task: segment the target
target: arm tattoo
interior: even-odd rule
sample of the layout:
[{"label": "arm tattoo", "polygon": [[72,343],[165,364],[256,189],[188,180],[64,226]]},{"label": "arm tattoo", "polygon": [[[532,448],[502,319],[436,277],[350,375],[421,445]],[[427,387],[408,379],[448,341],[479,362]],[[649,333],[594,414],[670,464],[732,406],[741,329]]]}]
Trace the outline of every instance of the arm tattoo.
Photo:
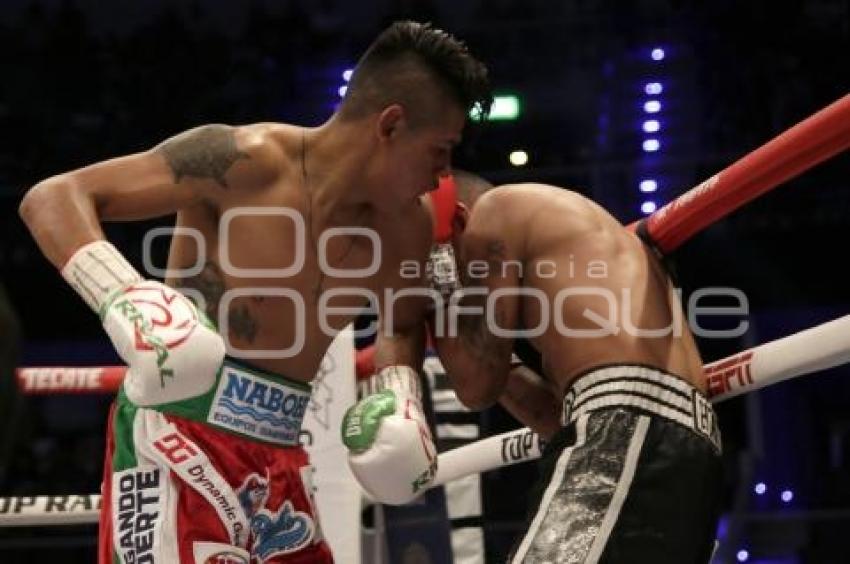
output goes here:
[{"label": "arm tattoo", "polygon": [[487,243],[486,256],[487,262],[491,264],[504,262],[506,255],[506,246],[504,242],[500,240],[494,240]]},{"label": "arm tattoo", "polygon": [[[503,265],[506,260],[506,246],[504,242],[500,240],[493,240],[486,243],[486,248],[483,259],[488,264],[488,276],[500,276],[503,270]],[[472,277],[472,274],[468,268],[463,268],[461,271],[462,282],[465,287],[474,286],[481,279],[477,277]],[[480,259],[480,256],[464,256],[462,263],[467,264],[470,259]]]},{"label": "arm tattoo", "polygon": [[[459,337],[466,344],[465,348],[476,361],[494,369],[499,365],[499,338],[493,334],[488,326],[486,315],[482,314],[478,315],[463,315],[458,318]],[[498,303],[495,308],[495,321],[497,325],[502,326],[504,321],[504,315]],[[482,301],[479,305],[483,307],[483,296],[475,296],[473,301]]]},{"label": "arm tattoo", "polygon": [[237,150],[234,128],[222,125],[208,125],[184,132],[164,142],[157,148],[165,157],[177,183],[185,176],[214,179],[222,188],[228,188],[225,174],[238,159],[250,158],[248,154]]},{"label": "arm tattoo", "polygon": [[[458,318],[459,337],[465,344],[467,349],[476,361],[492,368],[498,367],[499,361],[500,340],[493,333],[488,326],[486,315],[483,313],[479,315],[463,315]],[[507,255],[505,243],[498,239],[487,241],[483,259],[488,263],[488,277],[501,276],[502,267]],[[486,297],[475,295],[463,300],[468,305],[478,306],[483,309],[486,304]],[[497,303],[494,309],[495,322],[500,327],[504,326],[505,315],[501,306]],[[468,269],[463,269],[461,274],[464,278],[464,286],[468,287],[475,286],[479,279],[470,279],[471,274]]]}]

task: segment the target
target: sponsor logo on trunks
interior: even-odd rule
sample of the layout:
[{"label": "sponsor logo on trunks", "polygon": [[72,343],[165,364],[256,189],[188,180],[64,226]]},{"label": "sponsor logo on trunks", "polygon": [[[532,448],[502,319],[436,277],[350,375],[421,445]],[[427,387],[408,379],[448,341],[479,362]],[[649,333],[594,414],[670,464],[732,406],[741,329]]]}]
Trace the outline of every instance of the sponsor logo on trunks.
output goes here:
[{"label": "sponsor logo on trunks", "polygon": [[165,463],[183,480],[204,497],[213,508],[228,531],[231,542],[239,546],[243,546],[247,543],[248,531],[247,523],[241,511],[234,491],[210,462],[208,458],[191,440],[180,433],[172,426],[166,426],[158,436],[153,437],[151,444]]},{"label": "sponsor logo on trunks", "polygon": [[237,497],[242,508],[245,513],[249,518],[258,513],[264,507],[269,495],[269,480],[255,473],[251,473],[244,481],[237,491]]},{"label": "sponsor logo on trunks", "polygon": [[705,366],[704,373],[708,388],[708,396],[713,396],[725,393],[737,388],[745,387],[753,383],[751,367],[753,352],[749,351],[723,361]]},{"label": "sponsor logo on trunks", "polygon": [[721,448],[721,441],[715,413],[709,401],[694,389],[693,396],[694,420],[696,429],[707,437],[719,451]]},{"label": "sponsor logo on trunks", "polygon": [[163,509],[161,501],[161,477],[160,470],[153,466],[141,466],[112,474],[112,523],[114,539],[114,548],[121,563],[149,564],[157,561],[156,555],[160,542],[160,529]]},{"label": "sponsor logo on trunks", "polygon": [[316,527],[310,515],[294,509],[292,501],[286,499],[275,513],[266,508],[270,491],[269,480],[255,473],[248,476],[238,490],[237,495],[243,510],[249,519],[252,536],[250,544],[251,551],[262,563],[273,557],[295,552],[309,545],[314,538]]},{"label": "sponsor logo on trunks", "polygon": [[223,552],[221,553],[213,554],[203,560],[203,564],[249,564],[249,561],[238,554],[231,552]]},{"label": "sponsor logo on trunks", "polygon": [[520,433],[516,433],[502,438],[501,443],[501,455],[503,463],[510,463],[517,462],[529,459],[535,454],[540,452],[544,446],[538,433],[528,430]]},{"label": "sponsor logo on trunks", "polygon": [[182,463],[189,459],[198,455],[198,451],[189,440],[185,438],[178,432],[173,432],[159,438],[152,443],[155,448],[173,465]]},{"label": "sponsor logo on trunks", "polygon": [[197,541],[193,543],[193,552],[194,562],[198,564],[250,564],[250,555],[246,550],[220,543]]},{"label": "sponsor logo on trunks", "polygon": [[217,426],[272,443],[287,445],[297,445],[302,421],[310,398],[309,391],[290,387],[283,383],[277,383],[260,379],[249,373],[230,366],[225,366],[213,400],[207,421]]},{"label": "sponsor logo on trunks", "polygon": [[565,425],[572,421],[572,407],[574,403],[576,395],[575,390],[571,388],[564,397],[562,409],[561,420],[562,425]]}]

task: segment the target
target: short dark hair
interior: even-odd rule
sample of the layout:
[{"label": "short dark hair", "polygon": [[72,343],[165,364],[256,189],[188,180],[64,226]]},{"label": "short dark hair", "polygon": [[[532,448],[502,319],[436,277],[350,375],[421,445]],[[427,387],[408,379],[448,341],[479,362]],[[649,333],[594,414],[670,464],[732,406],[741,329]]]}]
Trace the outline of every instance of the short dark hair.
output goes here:
[{"label": "short dark hair", "polygon": [[434,117],[426,114],[440,111],[438,94],[447,95],[467,112],[477,106],[481,112],[481,119],[486,116],[492,102],[492,94],[486,66],[474,57],[463,43],[448,33],[425,23],[403,21],[394,23],[380,34],[361,57],[353,73],[340,109],[341,118],[359,118],[395,103],[403,105],[415,121],[423,121]]},{"label": "short dark hair", "polygon": [[453,168],[452,173],[455,183],[457,200],[465,204],[468,208],[472,209],[476,201],[485,193],[492,189],[494,185],[484,178],[476,174],[461,169]]}]

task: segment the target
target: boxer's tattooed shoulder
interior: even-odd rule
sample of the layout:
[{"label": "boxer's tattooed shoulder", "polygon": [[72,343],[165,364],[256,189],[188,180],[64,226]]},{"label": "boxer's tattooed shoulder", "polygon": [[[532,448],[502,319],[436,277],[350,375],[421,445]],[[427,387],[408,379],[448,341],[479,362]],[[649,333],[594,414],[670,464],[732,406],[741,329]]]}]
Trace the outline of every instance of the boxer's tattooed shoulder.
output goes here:
[{"label": "boxer's tattooed shoulder", "polygon": [[199,127],[180,134],[162,143],[156,148],[165,158],[173,174],[175,183],[179,183],[182,177],[211,178],[224,188],[228,187],[225,175],[237,160],[250,158],[248,154],[238,150],[233,127],[213,124]]}]

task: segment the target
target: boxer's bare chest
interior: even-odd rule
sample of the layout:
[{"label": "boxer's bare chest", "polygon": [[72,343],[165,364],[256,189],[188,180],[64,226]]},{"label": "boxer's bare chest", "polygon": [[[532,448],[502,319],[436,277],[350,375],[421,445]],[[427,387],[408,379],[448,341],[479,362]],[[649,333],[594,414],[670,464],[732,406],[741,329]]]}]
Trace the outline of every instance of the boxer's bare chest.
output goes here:
[{"label": "boxer's bare chest", "polygon": [[317,225],[297,190],[289,188],[243,198],[221,211],[204,208],[186,209],[179,214],[177,225],[185,230],[173,238],[169,262],[173,274],[167,282],[190,296],[215,323],[226,340],[231,354],[296,379],[310,380],[335,334],[380,297],[389,279],[397,269],[396,262],[398,241],[387,235],[385,227],[372,224],[364,217],[355,227],[343,225]]}]

